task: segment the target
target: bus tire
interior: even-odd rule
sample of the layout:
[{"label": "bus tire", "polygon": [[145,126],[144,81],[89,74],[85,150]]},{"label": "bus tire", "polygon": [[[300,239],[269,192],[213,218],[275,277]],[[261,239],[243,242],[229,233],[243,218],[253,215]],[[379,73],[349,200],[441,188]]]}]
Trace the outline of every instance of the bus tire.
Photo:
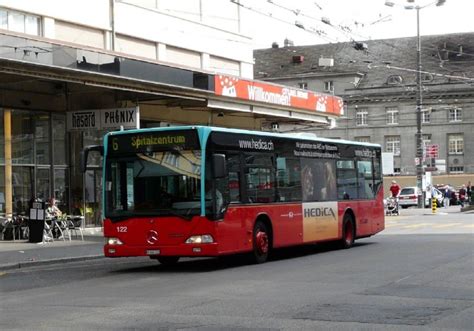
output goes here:
[{"label": "bus tire", "polygon": [[266,262],[268,257],[270,246],[270,236],[268,228],[266,224],[262,220],[257,220],[254,226],[253,233],[253,243],[252,262],[258,264]]},{"label": "bus tire", "polygon": [[179,257],[173,256],[162,256],[156,258],[160,264],[167,266],[175,265],[179,260]]},{"label": "bus tire", "polygon": [[355,229],[353,217],[348,213],[346,213],[343,218],[342,234],[342,238],[340,244],[341,248],[346,249],[350,248],[353,246],[355,238]]}]

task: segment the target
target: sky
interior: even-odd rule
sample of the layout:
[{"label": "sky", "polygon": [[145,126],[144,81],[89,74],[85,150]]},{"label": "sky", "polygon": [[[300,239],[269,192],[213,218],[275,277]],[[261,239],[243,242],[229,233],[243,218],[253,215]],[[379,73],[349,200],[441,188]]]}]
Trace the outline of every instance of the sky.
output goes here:
[{"label": "sky", "polygon": [[413,5],[426,6],[420,10],[420,35],[444,34],[462,32],[474,32],[474,0],[448,0],[441,6],[436,6],[436,0],[390,0],[395,4],[392,8],[385,5],[385,0],[315,0],[240,0],[242,16],[246,15],[248,19],[258,23],[252,25],[252,30],[248,32],[253,38],[253,48],[270,48],[273,41],[282,46],[285,38],[292,40],[295,46],[348,41],[356,41],[416,36],[417,30],[416,10],[405,9],[404,5]]}]

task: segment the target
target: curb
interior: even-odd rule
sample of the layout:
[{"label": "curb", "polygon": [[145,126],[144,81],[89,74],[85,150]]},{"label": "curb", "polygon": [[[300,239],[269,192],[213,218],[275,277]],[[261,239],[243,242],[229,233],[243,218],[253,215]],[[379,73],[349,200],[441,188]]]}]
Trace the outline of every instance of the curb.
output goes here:
[{"label": "curb", "polygon": [[7,264],[0,265],[0,271],[4,270],[8,270],[21,269],[37,266],[46,265],[53,265],[55,264],[66,263],[84,261],[105,258],[105,255],[92,255],[88,256],[84,256],[52,259],[46,260],[30,261],[18,262]]}]

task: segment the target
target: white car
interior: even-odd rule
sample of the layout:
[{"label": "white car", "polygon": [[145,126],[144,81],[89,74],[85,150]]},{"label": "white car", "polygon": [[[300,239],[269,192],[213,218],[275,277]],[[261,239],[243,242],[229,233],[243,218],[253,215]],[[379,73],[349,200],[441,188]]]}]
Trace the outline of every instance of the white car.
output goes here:
[{"label": "white car", "polygon": [[[411,206],[418,206],[418,195],[421,195],[420,190],[416,187],[404,187],[401,191],[399,195],[399,205],[403,208],[407,208]],[[437,201],[437,205],[442,206],[443,196],[442,192],[435,188],[432,189],[435,193],[435,197]],[[430,207],[430,194],[425,194],[425,200],[424,207]]]},{"label": "white car", "polygon": [[399,196],[398,197],[398,204],[403,208],[407,208],[411,206],[417,206],[418,204],[418,197],[420,190],[416,187],[404,187],[400,192]]}]

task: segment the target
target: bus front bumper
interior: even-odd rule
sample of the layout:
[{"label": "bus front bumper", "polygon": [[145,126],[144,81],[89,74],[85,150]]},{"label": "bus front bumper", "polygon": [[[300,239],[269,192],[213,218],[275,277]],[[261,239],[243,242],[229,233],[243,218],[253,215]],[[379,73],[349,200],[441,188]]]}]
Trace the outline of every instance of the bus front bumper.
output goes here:
[{"label": "bus front bumper", "polygon": [[208,244],[184,244],[169,246],[140,246],[118,245],[110,245],[108,244],[104,245],[104,255],[107,257],[123,257],[146,256],[150,256],[154,257],[161,256],[173,256],[190,257],[213,256],[219,256],[218,243],[210,243]]}]

